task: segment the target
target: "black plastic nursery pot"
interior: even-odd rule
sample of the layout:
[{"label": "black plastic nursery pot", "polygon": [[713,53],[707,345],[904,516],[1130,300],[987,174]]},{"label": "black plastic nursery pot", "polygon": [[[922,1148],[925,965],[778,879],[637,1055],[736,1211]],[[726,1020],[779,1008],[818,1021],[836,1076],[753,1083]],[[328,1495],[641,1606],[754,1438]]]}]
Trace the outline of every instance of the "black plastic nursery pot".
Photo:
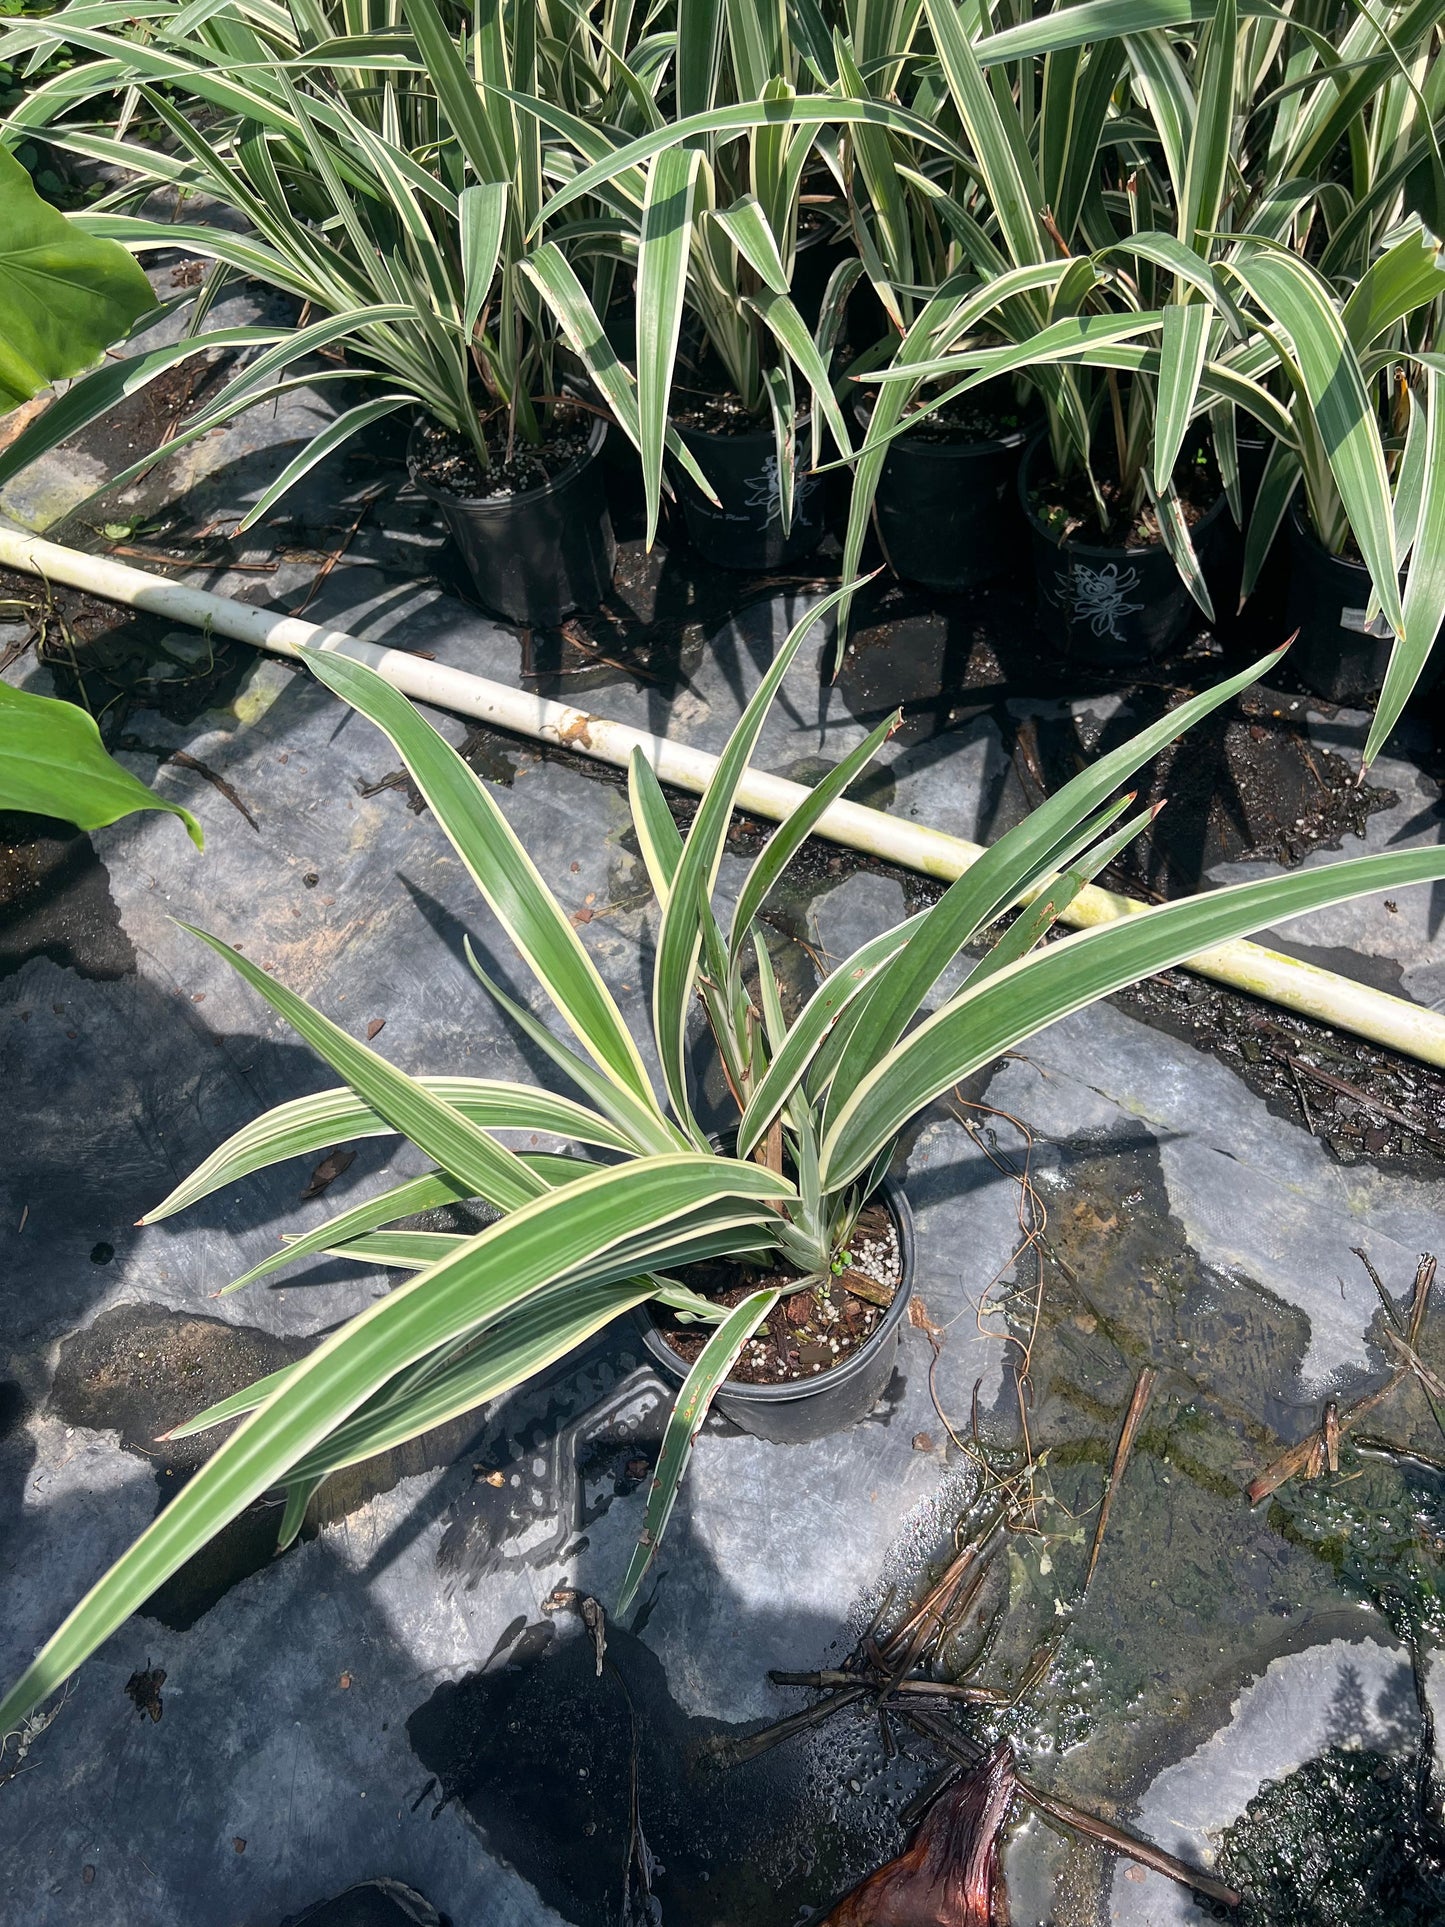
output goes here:
[{"label": "black plastic nursery pot", "polygon": [[[930,442],[906,435],[892,443],[885,458],[873,506],[874,527],[889,566],[898,577],[944,593],[961,593],[996,579],[1014,565],[1022,532],[1015,484],[1027,433],[1022,430],[998,438],[971,442]],[[858,411],[866,426],[867,408]]]},{"label": "black plastic nursery pot", "polygon": [[[874,1195],[884,1201],[897,1231],[902,1275],[892,1301],[874,1332],[851,1358],[812,1379],[775,1384],[753,1384],[730,1380],[714,1395],[713,1406],[744,1431],[760,1439],[781,1444],[804,1444],[848,1428],[865,1418],[886,1389],[893,1374],[900,1332],[912,1292],[915,1260],[913,1222],[904,1191],[887,1177]],[[645,1304],[634,1315],[647,1353],[664,1377],[681,1387],[689,1366],[665,1341]]]},{"label": "black plastic nursery pot", "polygon": [[[1342,703],[1380,693],[1392,651],[1393,632],[1381,614],[1370,619],[1371,580],[1363,563],[1328,553],[1309,526],[1303,506],[1296,501],[1285,521],[1289,579],[1285,617],[1286,633],[1299,632],[1288,657],[1291,666],[1309,688],[1327,700]],[[1420,681],[1427,688],[1440,678],[1445,631],[1442,627]]]},{"label": "black plastic nursery pot", "polygon": [[[796,477],[791,527],[783,534],[776,440],[771,424],[733,435],[679,427],[678,433],[716,493],[718,504],[711,503],[676,463],[671,468],[690,542],[704,560],[716,566],[750,572],[769,571],[812,555],[825,531],[825,493],[821,479],[799,471]],[[808,433],[805,423],[798,424],[800,454]]]},{"label": "black plastic nursery pot", "polygon": [[571,612],[596,608],[611,586],[617,547],[606,499],[601,454],[607,438],[607,423],[599,418],[593,424],[586,451],[543,485],[515,495],[467,499],[431,485],[416,474],[419,425],[413,429],[408,449],[408,468],[415,487],[438,507],[471,577],[481,603],[512,623],[533,627],[554,626]]},{"label": "black plastic nursery pot", "polygon": [[[1033,507],[1030,496],[1048,459],[1046,439],[1041,433],[1025,450],[1018,474],[1019,497],[1029,526],[1039,628],[1052,646],[1068,656],[1099,662],[1135,662],[1164,654],[1186,638],[1202,615],[1163,544],[1114,548],[1054,538]],[[1234,524],[1222,493],[1190,531],[1206,577],[1214,574],[1218,553]]]}]

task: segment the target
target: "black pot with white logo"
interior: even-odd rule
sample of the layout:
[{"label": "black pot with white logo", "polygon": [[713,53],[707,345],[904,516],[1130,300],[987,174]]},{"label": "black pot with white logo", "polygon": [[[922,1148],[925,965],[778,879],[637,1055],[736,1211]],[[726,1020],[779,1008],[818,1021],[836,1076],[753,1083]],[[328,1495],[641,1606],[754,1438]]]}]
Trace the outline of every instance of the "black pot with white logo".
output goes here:
[{"label": "black pot with white logo", "polygon": [[677,432],[719,498],[711,503],[675,462],[670,467],[691,544],[705,560],[716,566],[750,572],[770,571],[805,558],[816,550],[825,532],[824,491],[821,480],[804,471],[811,439],[805,420],[797,428],[799,463],[795,480],[790,527],[783,528],[777,444],[771,424],[729,435],[679,426]]}]

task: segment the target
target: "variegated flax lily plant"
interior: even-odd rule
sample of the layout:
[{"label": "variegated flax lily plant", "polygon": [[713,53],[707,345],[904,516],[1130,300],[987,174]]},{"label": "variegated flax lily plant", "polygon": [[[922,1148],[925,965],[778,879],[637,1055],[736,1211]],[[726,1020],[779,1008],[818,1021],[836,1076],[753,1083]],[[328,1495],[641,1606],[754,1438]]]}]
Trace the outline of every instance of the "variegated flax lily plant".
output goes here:
[{"label": "variegated flax lily plant", "polygon": [[[76,1608],[0,1704],[0,1730],[54,1691],[149,1595],[239,1513],[268,1493],[285,1493],[281,1544],[297,1535],[309,1497],[331,1472],[393,1447],[524,1383],[631,1308],[652,1299],[716,1326],[678,1399],[619,1606],[626,1609],[655,1553],[707,1401],[779,1294],[760,1289],[730,1311],[689,1291],[676,1274],[705,1255],[785,1260],[806,1275],[826,1274],[909,1122],[952,1085],[1060,1017],[1213,945],[1361,893],[1445,878],[1445,846],[1408,849],[1236,884],[1040,944],[1077,892],[1148,820],[1120,787],[1168,742],[1248,685],[1275,657],[1190,700],[1087,769],[990,848],[928,909],[861,945],[788,1020],[759,917],[776,882],[824,811],[863,771],[898,719],[889,717],[816,786],[757,856],[728,919],[714,911],[715,888],[738,787],[771,705],[809,630],[841,600],[841,590],[811,608],[783,644],[736,728],[684,838],[641,752],[629,770],[633,821],[661,909],[651,1006],[661,1092],[575,929],[528,858],[491,791],[398,692],[357,659],[310,651],[314,675],[385,731],[497,919],[552,1002],[568,1043],[476,971],[487,990],[568,1078],[575,1095],[463,1075],[405,1076],[217,937],[199,932],[340,1075],[338,1088],[278,1106],[227,1142],[149,1216],[163,1218],[269,1164],[359,1135],[404,1134],[435,1167],[335,1216],[236,1283],[321,1250],[413,1273],[293,1364],[192,1419],[187,1434],[241,1420],[184,1488]],[[739,1112],[735,1152],[715,1149],[694,1113],[683,1046],[694,998],[700,999]],[[479,1197],[500,1215],[473,1236],[385,1229],[433,1206]],[[592,1153],[591,1159],[513,1153],[498,1133],[555,1133]],[[964,982],[924,1014],[945,970],[966,947],[982,953]]]}]

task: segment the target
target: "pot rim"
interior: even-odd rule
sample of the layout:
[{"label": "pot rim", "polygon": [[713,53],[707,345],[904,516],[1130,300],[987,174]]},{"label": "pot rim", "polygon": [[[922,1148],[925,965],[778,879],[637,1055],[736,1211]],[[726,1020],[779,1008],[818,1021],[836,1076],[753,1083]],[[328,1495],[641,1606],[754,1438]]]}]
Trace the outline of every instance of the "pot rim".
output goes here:
[{"label": "pot rim", "polygon": [[[1046,440],[1046,430],[1040,429],[1031,439],[1020,462],[1018,474],[1018,487],[1021,504],[1031,529],[1059,553],[1070,557],[1110,559],[1122,556],[1137,557],[1158,556],[1173,561],[1164,543],[1100,545],[1082,542],[1070,537],[1060,541],[1054,538],[1035,511],[1029,498],[1028,486],[1031,463]],[[1228,506],[1227,497],[1222,490],[1194,526],[1193,534],[1210,528]]]},{"label": "pot rim", "polygon": [[408,437],[406,464],[410,483],[427,498],[444,505],[453,505],[466,514],[505,515],[559,489],[598,456],[610,425],[603,417],[594,416],[587,447],[555,474],[537,487],[503,497],[465,497],[421,479],[416,472],[417,459],[415,452],[417,438],[432,418],[419,418],[414,421]]},{"label": "pot rim", "polygon": [[[750,428],[739,433],[730,433],[686,427],[669,416],[669,423],[681,438],[713,444],[726,445],[746,444],[756,440],[776,441],[775,430],[770,419],[763,419],[756,428]],[[800,434],[811,426],[811,411],[799,411],[795,423],[795,435]]]},{"label": "pot rim", "polygon": [[[1030,425],[1003,435],[964,442],[932,443],[917,441],[904,434],[888,444],[885,455],[903,454],[912,459],[954,460],[983,458],[1002,452],[1012,452],[1025,445],[1039,432]],[[855,416],[865,430],[872,411],[864,414],[864,397],[856,396],[851,400]]]},{"label": "pot rim", "polygon": [[[717,1392],[731,1401],[776,1405],[808,1399],[850,1382],[868,1368],[880,1346],[898,1332],[911,1298],[916,1261],[913,1219],[903,1184],[886,1174],[872,1196],[882,1198],[893,1218],[899,1241],[901,1277],[890,1305],[863,1345],[845,1362],[807,1379],[763,1384],[725,1379]],[[633,1314],[650,1357],[681,1385],[689,1366],[661,1337],[651,1313],[651,1300],[639,1305]]]},{"label": "pot rim", "polygon": [[[1364,563],[1348,556],[1334,554],[1325,547],[1312,525],[1307,512],[1307,505],[1301,498],[1301,493],[1297,490],[1287,512],[1291,535],[1314,554],[1312,558],[1370,581],[1369,572]],[[1402,568],[1402,580],[1405,572]]]}]

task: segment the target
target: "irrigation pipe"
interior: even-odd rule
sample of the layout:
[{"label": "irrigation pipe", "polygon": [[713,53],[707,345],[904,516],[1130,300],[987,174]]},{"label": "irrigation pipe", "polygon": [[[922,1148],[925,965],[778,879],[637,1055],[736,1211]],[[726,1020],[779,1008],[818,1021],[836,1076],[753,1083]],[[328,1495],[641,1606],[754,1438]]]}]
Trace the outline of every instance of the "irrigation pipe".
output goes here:
[{"label": "irrigation pipe", "polygon": [[[272,612],[153,576],[142,570],[0,526],[0,564],[154,615],[198,627],[292,659],[305,647],[331,649],[365,662],[410,698],[625,769],[635,746],[641,748],[663,784],[700,795],[718,766],[715,755],[458,669],[356,638],[343,631]],[[1445,1015],[1241,939],[1197,954],[1185,966],[1193,972],[1445,1069]],[[834,803],[819,820],[815,833],[829,841],[944,882],[952,882],[982,854],[982,846],[847,800]],[[737,791],[740,809],[779,822],[799,806],[808,792],[796,782],[748,769]],[[1074,900],[1063,920],[1076,927],[1095,926],[1141,912],[1147,906],[1124,895],[1088,885]]]}]

